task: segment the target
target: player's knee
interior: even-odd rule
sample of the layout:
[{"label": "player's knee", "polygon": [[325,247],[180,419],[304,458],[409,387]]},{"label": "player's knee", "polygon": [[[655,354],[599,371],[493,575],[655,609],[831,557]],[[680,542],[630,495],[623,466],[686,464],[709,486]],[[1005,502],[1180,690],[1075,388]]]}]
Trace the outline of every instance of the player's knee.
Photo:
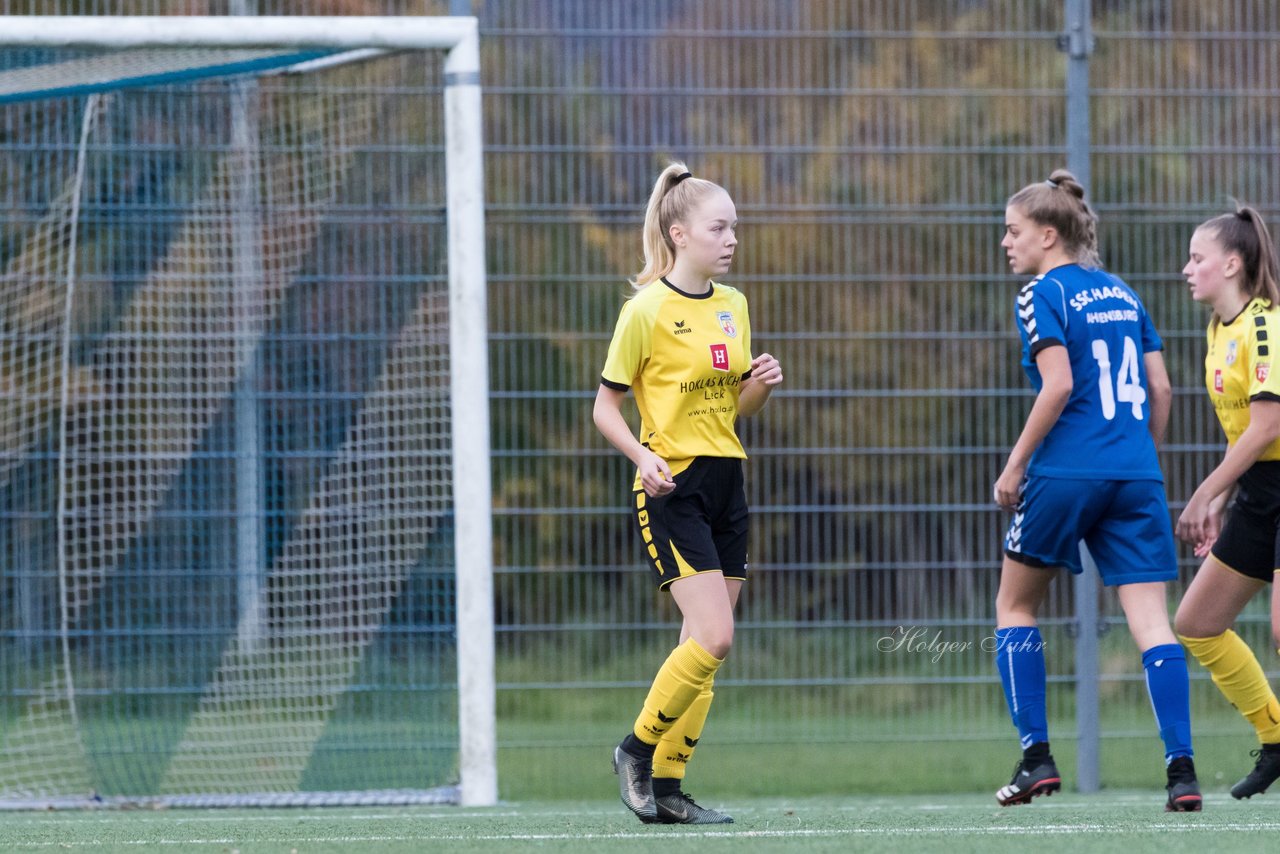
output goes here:
[{"label": "player's knee", "polygon": [[997,624],[1001,626],[1024,625],[1031,625],[1035,623],[1037,610],[1032,603],[1020,598],[1001,589],[997,594],[995,605],[996,609]]},{"label": "player's knee", "polygon": [[1179,608],[1175,615],[1173,627],[1176,634],[1179,638],[1192,638],[1192,639],[1213,637],[1222,633],[1223,629],[1217,629],[1208,623],[1204,618],[1190,610]]},{"label": "player's knee", "polygon": [[726,659],[733,642],[733,626],[708,630],[699,640],[700,645],[712,656],[718,659]]},{"label": "player's knee", "polygon": [[1130,631],[1135,643],[1140,651],[1144,651],[1159,646],[1179,643],[1170,628],[1167,618],[1162,621],[1154,620],[1147,622],[1130,622]]}]

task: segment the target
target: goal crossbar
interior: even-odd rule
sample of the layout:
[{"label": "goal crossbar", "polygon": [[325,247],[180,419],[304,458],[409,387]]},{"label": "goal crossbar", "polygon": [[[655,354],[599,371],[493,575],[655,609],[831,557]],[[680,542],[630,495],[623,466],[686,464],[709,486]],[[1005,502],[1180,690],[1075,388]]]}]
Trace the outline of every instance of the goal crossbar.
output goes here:
[{"label": "goal crossbar", "polygon": [[465,805],[491,805],[497,802],[493,608],[491,491],[488,397],[487,314],[478,23],[474,17],[305,17],[263,16],[197,17],[5,16],[0,27],[0,47],[63,47],[112,49],[165,48],[272,48],[305,51],[447,50],[444,62],[445,154],[450,330],[450,404],[453,415],[452,453],[455,536],[459,713],[460,801]]},{"label": "goal crossbar", "polygon": [[[269,72],[284,72],[293,69],[304,69],[321,60],[332,62],[344,55],[332,50],[311,50],[258,48],[245,50],[203,49],[177,51],[173,55],[155,56],[156,51],[137,49],[111,52],[107,54],[21,68],[0,72],[0,104],[56,98],[74,97],[123,89],[193,82],[204,79],[248,75],[263,76]],[[58,86],[48,86],[48,80],[58,80]]]},{"label": "goal crossbar", "polygon": [[349,17],[239,16],[215,17],[189,16],[5,16],[0,41],[12,45],[130,48],[147,47],[299,47],[413,49],[417,50],[466,48],[462,55],[450,58],[460,71],[465,63],[478,72],[478,25],[475,17],[403,17],[381,16]]}]

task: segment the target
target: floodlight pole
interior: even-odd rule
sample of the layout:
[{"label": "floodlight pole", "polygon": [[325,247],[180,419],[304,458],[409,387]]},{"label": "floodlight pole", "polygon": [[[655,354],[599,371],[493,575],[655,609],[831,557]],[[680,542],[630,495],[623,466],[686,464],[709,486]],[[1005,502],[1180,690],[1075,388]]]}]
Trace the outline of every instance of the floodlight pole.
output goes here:
[{"label": "floodlight pole", "polygon": [[463,805],[491,805],[497,802],[490,444],[488,395],[487,310],[478,21],[473,17],[362,17],[4,16],[0,29],[0,42],[49,47],[91,46],[115,48],[172,47],[294,47],[403,50],[445,50],[446,179],[450,316],[451,411],[453,420],[453,462],[460,739],[460,794]]}]

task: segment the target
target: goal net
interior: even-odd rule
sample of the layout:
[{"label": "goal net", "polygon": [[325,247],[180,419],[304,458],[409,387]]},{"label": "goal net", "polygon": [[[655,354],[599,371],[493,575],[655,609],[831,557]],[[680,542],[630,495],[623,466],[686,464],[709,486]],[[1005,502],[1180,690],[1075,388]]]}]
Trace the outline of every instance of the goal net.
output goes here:
[{"label": "goal net", "polygon": [[[492,801],[491,737],[465,752],[491,709],[459,710],[459,613],[475,589],[461,589],[455,553],[466,547],[470,571],[487,571],[487,511],[454,487],[462,479],[488,486],[484,364],[482,250],[462,270],[456,233],[478,219],[478,191],[456,185],[457,175],[479,177],[478,163],[459,164],[466,140],[446,139],[449,83],[479,88],[420,50],[389,50],[375,34],[368,45],[324,43],[332,32],[359,30],[361,22],[288,19],[279,33],[311,32],[311,43],[270,44],[271,19],[187,19],[166,36],[141,18],[145,39],[123,19],[93,19],[94,39],[123,34],[123,47],[58,36],[59,18],[40,18],[43,43],[0,43],[0,187],[6,212],[0,250],[0,808],[123,802],[198,805]],[[457,539],[480,533],[482,549]],[[7,19],[0,42],[15,35]]]}]

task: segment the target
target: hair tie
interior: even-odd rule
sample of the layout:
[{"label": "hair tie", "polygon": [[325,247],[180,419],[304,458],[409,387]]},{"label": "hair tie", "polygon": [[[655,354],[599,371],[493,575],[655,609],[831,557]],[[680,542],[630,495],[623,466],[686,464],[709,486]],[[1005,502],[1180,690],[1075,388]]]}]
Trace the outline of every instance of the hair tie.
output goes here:
[{"label": "hair tie", "polygon": [[1251,216],[1249,211],[1246,207],[1236,211],[1236,216],[1241,219],[1247,221],[1251,221]]},{"label": "hair tie", "polygon": [[672,186],[677,185],[684,180],[692,177],[691,172],[686,171],[676,177],[673,182]]},{"label": "hair tie", "polygon": [[1060,186],[1059,182],[1054,180],[1050,178],[1051,179],[1047,179],[1045,183],[1052,188],[1059,188]]}]

